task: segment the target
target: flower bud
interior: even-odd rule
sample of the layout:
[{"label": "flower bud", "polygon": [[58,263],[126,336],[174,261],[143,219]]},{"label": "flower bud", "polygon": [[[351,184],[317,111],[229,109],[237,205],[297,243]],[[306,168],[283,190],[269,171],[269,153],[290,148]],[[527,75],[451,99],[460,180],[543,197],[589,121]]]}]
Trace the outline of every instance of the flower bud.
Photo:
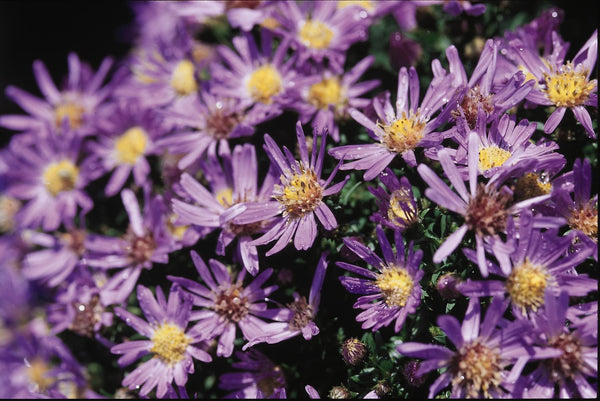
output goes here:
[{"label": "flower bud", "polygon": [[391,66],[396,70],[398,70],[402,67],[406,67],[415,66],[423,54],[423,50],[419,43],[403,35],[399,32],[395,32],[390,36],[389,54]]},{"label": "flower bud", "polygon": [[443,298],[448,299],[454,299],[460,296],[460,292],[456,288],[461,280],[452,273],[446,273],[439,278],[436,284],[436,288],[439,293]]},{"label": "flower bud", "polygon": [[419,367],[420,363],[414,360],[410,360],[403,368],[402,373],[408,384],[415,387],[418,387],[422,385],[426,378],[426,375],[421,376],[417,376],[416,373]]},{"label": "flower bud", "polygon": [[328,397],[328,398],[335,399],[346,399],[351,398],[351,394],[349,390],[343,386],[334,386],[334,388],[333,386],[329,392]]},{"label": "flower bud", "polygon": [[365,344],[359,340],[355,338],[349,338],[344,341],[341,351],[344,361],[350,365],[355,366],[364,360],[367,354],[367,349]]}]

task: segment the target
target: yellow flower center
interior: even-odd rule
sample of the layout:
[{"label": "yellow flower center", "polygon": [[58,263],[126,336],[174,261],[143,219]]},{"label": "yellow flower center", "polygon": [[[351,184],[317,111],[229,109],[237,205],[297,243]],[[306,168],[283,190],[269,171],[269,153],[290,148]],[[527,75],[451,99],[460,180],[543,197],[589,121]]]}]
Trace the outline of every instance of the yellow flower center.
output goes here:
[{"label": "yellow flower center", "polygon": [[48,373],[50,370],[50,366],[43,360],[39,358],[36,358],[29,362],[26,359],[27,372],[31,381],[34,386],[33,390],[39,392],[43,392],[47,389],[54,383],[56,379],[49,377]]},{"label": "yellow flower center", "polygon": [[280,92],[282,88],[282,80],[280,75],[276,68],[269,64],[266,64],[256,69],[250,76],[247,83],[247,88],[254,100],[267,104],[272,104],[272,97]]},{"label": "yellow flower center", "polygon": [[589,202],[577,209],[572,210],[568,222],[571,227],[580,231],[597,243],[598,239],[598,209],[597,204],[595,204],[590,200]]},{"label": "yellow flower center", "polygon": [[54,196],[63,191],[69,191],[74,189],[79,175],[79,169],[70,160],[64,159],[59,162],[55,162],[48,165],[43,172],[43,181],[48,191]]},{"label": "yellow flower center", "polygon": [[406,304],[413,289],[414,285],[412,278],[405,268],[393,265],[390,265],[383,268],[382,272],[377,277],[375,281],[376,284],[380,289],[386,304],[391,307],[404,307]]},{"label": "yellow flower center", "polygon": [[124,164],[135,164],[138,159],[146,150],[148,143],[148,138],[146,133],[143,128],[136,126],[131,128],[130,128],[115,141],[115,147],[117,159]]},{"label": "yellow flower center", "polygon": [[219,191],[215,197],[218,202],[224,207],[227,208],[233,205],[233,189],[228,187],[224,189],[220,191]]},{"label": "yellow flower center", "polygon": [[479,169],[482,171],[486,171],[492,168],[502,166],[504,163],[511,156],[511,152],[493,145],[492,145],[486,147],[480,148],[479,153]]},{"label": "yellow flower center", "polygon": [[450,365],[450,371],[452,374],[452,388],[459,386],[465,389],[467,398],[481,398],[482,392],[485,398],[490,398],[489,391],[501,384],[503,368],[501,365],[501,359],[497,350],[491,349],[486,345],[481,343],[478,338],[472,342],[464,345],[456,353]]},{"label": "yellow flower center", "polygon": [[377,125],[382,128],[385,134],[381,141],[391,152],[401,153],[415,148],[424,136],[425,123],[420,121],[418,113],[414,114],[412,113],[408,116],[404,113],[402,113],[402,117],[396,120],[389,125],[384,125],[378,122]]},{"label": "yellow flower center", "polygon": [[164,323],[157,329],[156,329],[152,338],[153,345],[150,351],[157,355],[163,362],[169,365],[173,365],[183,359],[188,345],[190,344],[191,340],[179,327],[168,323]]},{"label": "yellow flower center", "polygon": [[338,1],[337,6],[338,4],[338,9],[342,9],[342,8],[353,5],[357,5],[361,7],[366,10],[371,10],[374,8],[373,3],[372,1],[366,0],[346,0],[342,1]]},{"label": "yellow flower center", "polygon": [[308,97],[310,103],[319,108],[326,109],[331,105],[336,106],[341,102],[341,95],[342,89],[338,78],[326,78],[320,82],[310,86]]},{"label": "yellow flower center", "polygon": [[321,202],[323,194],[323,189],[319,183],[315,173],[311,170],[307,170],[301,165],[301,172],[293,175],[290,179],[284,176],[281,178],[283,186],[276,185],[276,190],[281,191],[281,195],[274,196],[285,208],[284,213],[294,217],[300,217],[315,210]]},{"label": "yellow flower center", "polygon": [[275,18],[271,17],[267,17],[260,23],[260,27],[261,26],[268,29],[273,30],[279,27],[280,25],[280,23]]},{"label": "yellow flower center", "polygon": [[553,102],[558,107],[573,107],[584,104],[588,99],[590,94],[596,86],[596,80],[589,81],[586,76],[588,71],[576,71],[570,61],[557,70],[549,74],[545,72],[544,76],[546,84],[545,91],[549,100]]},{"label": "yellow flower center", "polygon": [[537,83],[537,79],[525,66],[519,65],[518,68],[521,71],[525,74],[525,78],[524,83],[528,81],[532,80]]},{"label": "yellow flower center", "polygon": [[324,49],[328,47],[334,35],[334,34],[323,22],[312,20],[307,20],[299,31],[300,39],[305,46],[317,49]]},{"label": "yellow flower center", "polygon": [[535,173],[526,173],[525,175],[517,180],[515,184],[513,192],[517,201],[528,199],[535,197],[544,195],[549,194],[552,188],[552,184],[549,182],[545,182],[541,180],[539,175]]},{"label": "yellow flower center", "polygon": [[392,222],[399,225],[398,220],[406,224],[410,224],[414,222],[416,215],[416,209],[410,197],[409,191],[404,188],[400,188],[391,193],[390,197],[389,206],[387,211],[388,219]]},{"label": "yellow flower center", "polygon": [[78,104],[73,102],[66,102],[56,106],[54,111],[55,113],[55,123],[57,127],[60,127],[65,116],[68,119],[70,128],[72,129],[76,129],[81,127],[83,123],[83,115],[85,112],[85,108]]},{"label": "yellow flower center", "polygon": [[191,94],[197,91],[198,87],[195,76],[194,77],[195,70],[194,66],[192,62],[188,60],[183,60],[178,63],[172,74],[171,81],[171,85],[178,95],[182,96],[186,96]]},{"label": "yellow flower center", "polygon": [[534,265],[526,258],[521,265],[514,267],[507,279],[506,284],[506,290],[510,297],[514,305],[520,308],[524,315],[529,310],[535,312],[544,302],[544,293],[551,277],[546,269],[540,265]]},{"label": "yellow flower center", "polygon": [[223,289],[215,296],[214,310],[222,316],[223,318],[236,323],[243,319],[248,314],[250,306],[248,299],[243,293],[243,287],[239,284],[233,284],[228,288]]},{"label": "yellow flower center", "polygon": [[168,217],[167,222],[167,227],[172,236],[179,240],[181,240],[189,227],[189,225],[175,225],[175,221],[176,221],[178,217],[176,214],[172,214]]}]

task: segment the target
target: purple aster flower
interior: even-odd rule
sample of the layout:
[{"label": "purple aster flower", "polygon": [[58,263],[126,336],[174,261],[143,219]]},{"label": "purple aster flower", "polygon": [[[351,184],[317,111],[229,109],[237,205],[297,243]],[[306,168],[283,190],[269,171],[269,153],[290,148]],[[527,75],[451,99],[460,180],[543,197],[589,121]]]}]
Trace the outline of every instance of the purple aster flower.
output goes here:
[{"label": "purple aster flower", "polygon": [[411,342],[406,342],[397,346],[397,350],[404,356],[423,359],[416,373],[418,377],[436,369],[447,368],[430,386],[428,398],[432,398],[447,386],[451,386],[451,398],[504,398],[509,396],[504,388],[515,382],[533,351],[524,342],[524,332],[527,334],[529,322],[524,320],[508,321],[502,318],[509,303],[499,298],[494,298],[488,307],[485,316],[481,319],[480,306],[480,299],[473,297],[469,302],[462,325],[453,315],[445,315],[438,317],[437,324],[455,346],[455,350],[440,345]]},{"label": "purple aster flower", "polygon": [[416,166],[416,159],[414,151],[417,147],[428,147],[435,146],[444,139],[440,134],[432,131],[448,120],[450,112],[448,107],[436,117],[432,116],[447,103],[455,91],[452,85],[452,77],[442,70],[438,62],[434,62],[434,77],[428,88],[423,100],[419,106],[419,79],[415,68],[402,68],[399,72],[397,98],[395,112],[390,100],[390,93],[386,91],[382,98],[377,97],[372,101],[378,121],[374,121],[356,109],[349,109],[351,117],[366,128],[375,143],[354,145],[345,145],[330,149],[329,154],[340,160],[353,160],[342,165],[341,170],[353,169],[366,170],[363,177],[365,181],[370,181],[382,172],[392,161],[396,156],[401,155],[407,164],[411,166]]},{"label": "purple aster flower", "polygon": [[112,275],[108,281],[102,286],[100,294],[101,300],[104,305],[118,304],[126,300],[133,290],[143,269],[151,269],[154,263],[167,264],[169,259],[169,253],[181,247],[168,232],[165,220],[165,206],[160,195],[151,196],[148,185],[144,191],[144,206],[143,215],[134,192],[128,188],[121,190],[121,197],[129,219],[129,226],[125,234],[119,237],[108,237],[90,234],[86,243],[89,252],[86,260],[89,266],[95,267],[103,270],[119,268],[118,272]]},{"label": "purple aster flower", "polygon": [[239,361],[233,362],[232,367],[242,370],[238,372],[231,372],[222,374],[219,378],[219,388],[223,390],[234,391],[224,396],[224,398],[234,398],[251,399],[286,398],[286,392],[285,388],[286,384],[285,377],[281,368],[273,363],[267,356],[254,349],[251,349],[245,352],[236,351],[235,355]]},{"label": "purple aster flower", "polygon": [[144,47],[136,48],[122,68],[122,74],[119,80],[119,86],[115,88],[115,96],[120,99],[134,99],[144,108],[166,108],[180,102],[188,101],[196,96],[200,87],[198,64],[192,54],[191,42],[185,38],[167,43],[154,43]]},{"label": "purple aster flower", "polygon": [[371,220],[385,227],[403,232],[415,226],[420,220],[418,213],[417,204],[412,190],[412,186],[406,177],[404,176],[399,180],[390,168],[386,168],[379,176],[379,181],[386,187],[369,187],[368,189],[377,199],[379,210],[371,215]]},{"label": "purple aster flower", "polygon": [[82,62],[75,53],[69,53],[68,58],[69,72],[63,87],[58,88],[54,84],[46,67],[42,61],[36,60],[33,64],[34,76],[44,98],[40,99],[14,86],[7,86],[6,91],[6,96],[18,104],[29,115],[8,115],[0,116],[0,126],[17,131],[31,131],[38,132],[47,129],[59,134],[67,130],[72,130],[81,136],[93,134],[94,130],[94,115],[99,108],[111,93],[112,89],[110,85],[102,87],[103,82],[111,68],[113,61],[109,56],[105,58],[95,74],[87,63]]},{"label": "purple aster flower", "polygon": [[[536,130],[537,124],[524,119],[517,123],[514,115],[504,114],[498,119],[493,120],[488,128],[484,111],[479,109],[476,126],[472,131],[463,121],[459,121],[457,125],[465,125],[464,132],[477,132],[479,139],[479,173],[489,179],[498,179],[504,181],[510,177],[520,177],[529,173],[543,172],[550,174],[560,171],[566,163],[565,156],[555,151],[559,148],[557,143],[543,138],[536,143],[531,139]],[[455,150],[448,150],[465,178],[468,174],[466,166],[467,162],[468,144],[467,136],[458,135],[453,138],[460,146]],[[431,159],[438,160],[436,153],[440,149],[430,149],[424,153]]]},{"label": "purple aster flower", "polygon": [[65,282],[69,277],[72,274],[85,266],[85,254],[86,252],[85,241],[87,234],[85,229],[73,228],[64,232],[47,233],[41,232],[31,232],[27,234],[27,241],[38,248],[26,254],[23,259],[22,275],[30,280],[39,280],[51,287],[55,287]]},{"label": "purple aster flower", "polygon": [[558,40],[553,40],[554,49],[552,53],[555,57],[542,59],[537,53],[527,47],[519,40],[510,41],[511,50],[517,55],[519,63],[536,82],[533,89],[527,96],[527,100],[536,105],[556,107],[545,123],[544,128],[544,133],[551,133],[556,129],[562,120],[567,109],[571,109],[576,119],[585,129],[589,138],[596,138],[590,114],[585,106],[597,107],[598,102],[597,93],[597,79],[591,79],[597,60],[598,34],[596,30],[571,61],[564,61],[564,55],[566,48],[561,53],[561,47],[566,46]]},{"label": "purple aster flower", "polygon": [[[550,198],[549,194],[543,195],[513,203],[512,191],[506,186],[493,179],[486,183],[478,182],[479,160],[479,137],[477,133],[470,132],[468,142],[467,167],[468,171],[469,191],[467,191],[462,175],[452,161],[448,152],[445,148],[438,152],[439,160],[446,176],[450,181],[457,193],[453,192],[426,164],[420,164],[417,169],[422,178],[430,186],[425,191],[425,195],[440,206],[463,216],[465,220],[462,226],[450,235],[435,252],[433,256],[434,263],[439,263],[455,250],[460,244],[467,231],[472,231],[475,235],[478,266],[483,277],[488,277],[488,271],[485,254],[484,243],[504,232],[508,216],[514,215],[536,203]],[[551,224],[558,226],[563,223],[556,219],[543,219],[543,224]]]},{"label": "purple aster flower", "polygon": [[419,283],[425,272],[419,268],[423,254],[421,250],[413,251],[412,242],[406,251],[400,231],[394,230],[395,253],[382,227],[377,225],[377,238],[383,255],[383,259],[368,247],[353,239],[344,238],[344,244],[354,253],[378,271],[375,271],[344,262],[336,262],[338,267],[360,275],[365,278],[358,278],[347,276],[339,276],[341,283],[349,292],[361,295],[352,307],[363,310],[356,316],[356,321],[363,322],[361,328],[376,331],[391,324],[395,320],[394,327],[395,332],[400,331],[408,315],[415,313],[421,299],[421,287]]},{"label": "purple aster flower", "polygon": [[262,245],[277,240],[274,246],[266,253],[266,257],[279,252],[293,240],[295,248],[299,250],[307,250],[314,244],[317,234],[316,216],[326,230],[331,230],[337,227],[337,220],[322,198],[337,193],[343,188],[349,177],[334,185],[330,185],[338,169],[339,163],[333,170],[327,180],[321,179],[327,136],[326,130],[320,136],[320,147],[313,143],[311,156],[309,156],[307,141],[300,120],[296,124],[296,132],[301,160],[296,160],[291,152],[284,146],[282,152],[275,142],[269,135],[265,133],[265,149],[271,160],[277,167],[281,173],[280,184],[275,185],[272,196],[273,200],[265,202],[246,203],[244,211],[232,220],[234,224],[247,224],[275,217],[275,223],[265,234],[250,242],[250,245]]},{"label": "purple aster flower", "polygon": [[235,224],[231,220],[245,209],[240,206],[247,202],[265,202],[269,200],[277,177],[271,173],[266,174],[262,187],[257,186],[258,166],[254,145],[249,144],[235,146],[232,156],[226,147],[222,149],[221,154],[222,164],[215,158],[209,157],[202,165],[203,176],[209,182],[210,192],[188,173],[182,173],[181,184],[185,199],[172,199],[173,211],[178,216],[176,224],[189,224],[207,232],[221,228],[217,242],[216,252],[220,255],[225,255],[226,247],[238,238],[236,257],[253,277],[259,271],[258,253],[255,245],[250,245],[253,234],[264,233],[269,226],[269,219],[259,221],[247,224]]},{"label": "purple aster flower", "polygon": [[40,227],[46,231],[53,231],[63,223],[71,227],[77,214],[84,215],[93,208],[93,202],[84,189],[90,178],[89,162],[80,162],[82,138],[71,131],[59,135],[53,135],[33,140],[25,134],[13,136],[8,146],[7,161],[11,168],[4,175],[7,180],[6,194],[23,201],[23,206],[16,214],[15,218],[19,227],[36,228]]},{"label": "purple aster flower", "polygon": [[139,365],[123,379],[122,384],[132,389],[140,388],[140,395],[145,396],[156,387],[156,397],[163,398],[174,381],[179,386],[185,386],[189,374],[194,373],[194,359],[203,362],[211,362],[212,358],[204,349],[204,344],[200,334],[193,334],[187,327],[190,321],[192,307],[193,303],[191,297],[181,291],[178,285],[172,285],[167,301],[161,288],[156,286],[156,299],[149,288],[138,284],[137,291],[137,296],[139,304],[144,314],[145,320],[120,307],[115,308],[115,314],[148,340],[131,340],[112,346],[111,353],[122,355],[117,362],[122,367],[129,365],[144,355],[150,354],[154,357]]},{"label": "purple aster flower", "polygon": [[573,172],[573,188],[572,192],[566,189],[558,187],[552,193],[552,199],[555,203],[555,212],[565,218],[570,228],[576,234],[574,244],[576,248],[588,248],[593,249],[593,257],[598,262],[598,194],[591,195],[592,187],[593,186],[591,165],[588,159],[578,159],[574,161]]},{"label": "purple aster flower", "polygon": [[84,374],[84,369],[77,361],[61,339],[49,333],[46,323],[42,318],[35,318],[19,329],[12,342],[0,348],[0,368],[3,373],[0,382],[0,395],[6,398],[30,399],[37,398],[54,398],[55,395],[60,397],[79,398],[85,396],[85,391],[88,386]]},{"label": "purple aster flower", "polygon": [[235,276],[229,272],[226,266],[214,259],[209,260],[210,270],[201,258],[195,251],[190,251],[192,260],[204,284],[182,277],[167,276],[168,279],[184,287],[193,297],[193,303],[203,308],[192,312],[189,320],[198,321],[191,330],[192,333],[201,335],[203,339],[208,340],[219,337],[216,353],[220,356],[229,357],[233,352],[236,335],[236,327],[240,328],[245,339],[249,340],[258,336],[268,327],[264,319],[274,319],[282,313],[279,309],[267,309],[265,298],[277,289],[277,285],[261,288],[274,271],[270,268],[266,269],[259,274],[248,284],[243,284],[248,270],[242,269]]},{"label": "purple aster flower", "polygon": [[150,173],[150,165],[147,158],[158,153],[159,149],[156,145],[157,139],[165,134],[165,129],[162,125],[155,111],[151,109],[144,109],[135,102],[121,102],[111,110],[110,117],[98,123],[98,131],[94,141],[88,143],[89,157],[96,166],[101,167],[96,169],[97,176],[110,172],[112,173],[105,187],[105,195],[110,196],[117,195],[124,185],[132,172],[135,184],[141,187],[147,180]]},{"label": "purple aster flower", "polygon": [[321,64],[328,62],[333,71],[342,72],[346,50],[354,43],[366,40],[368,36],[367,30],[370,22],[368,15],[362,7],[345,7],[339,8],[336,1],[306,2],[299,4],[294,1],[284,1],[279,4],[275,17],[280,24],[273,31],[290,41],[290,45],[298,56],[297,66],[302,66],[311,61]]},{"label": "purple aster flower", "polygon": [[328,263],[326,259],[328,253],[324,252],[320,257],[311,286],[308,300],[296,292],[293,295],[294,301],[288,304],[282,309],[283,313],[277,317],[278,322],[269,324],[259,336],[250,340],[243,348],[244,350],[257,344],[265,342],[269,344],[272,344],[287,340],[301,334],[307,342],[320,331],[314,321],[314,317],[318,313],[321,295],[321,291]]},{"label": "purple aster flower", "polygon": [[359,97],[380,84],[379,80],[372,80],[356,83],[363,73],[370,67],[374,60],[374,56],[367,56],[354,66],[347,72],[343,74],[337,74],[328,69],[316,74],[312,74],[298,79],[296,83],[299,99],[291,104],[291,108],[297,111],[303,124],[312,122],[312,127],[317,130],[327,129],[335,142],[339,142],[340,138],[338,123],[350,119],[349,108],[363,108],[369,105],[371,100]]},{"label": "purple aster flower", "polygon": [[533,319],[535,329],[534,336],[536,345],[543,348],[561,350],[559,355],[536,361],[535,370],[521,377],[513,393],[516,397],[531,398],[597,398],[598,359],[597,324],[597,314],[594,313],[596,324],[592,326],[584,326],[577,324],[570,324],[566,321],[569,304],[569,295],[565,292],[556,295],[548,292],[546,296],[545,304],[542,312]]},{"label": "purple aster flower", "polygon": [[[574,297],[582,297],[597,289],[597,280],[590,278],[586,275],[574,273],[577,266],[590,257],[593,249],[587,248],[574,252],[569,252],[572,240],[570,235],[560,236],[557,228],[551,228],[544,231],[534,227],[534,218],[531,211],[523,210],[519,217],[519,226],[515,228],[514,219],[510,218],[507,224],[507,241],[493,240],[488,248],[497,260],[498,264],[488,260],[487,265],[489,273],[497,278],[490,277],[483,281],[467,279],[456,287],[463,295],[473,297],[493,296],[510,298],[513,314],[527,316],[536,312],[544,303],[544,293],[549,291],[557,296],[562,290]],[[464,249],[464,254],[472,261],[477,263],[477,256],[472,249]]]},{"label": "purple aster flower", "polygon": [[452,115],[456,121],[464,120],[467,130],[461,129],[464,124],[457,124],[450,132],[454,135],[466,139],[469,131],[475,128],[479,112],[483,110],[487,118],[484,122],[488,123],[497,119],[510,109],[518,105],[529,93],[533,87],[533,82],[525,79],[524,75],[516,74],[501,85],[494,85],[499,43],[489,38],[485,44],[470,78],[468,78],[464,67],[459,57],[456,47],[452,45],[447,48],[446,55],[449,62],[449,69],[454,78],[453,84],[459,92],[456,109],[452,111]]},{"label": "purple aster flower", "polygon": [[260,43],[256,43],[252,34],[246,32],[232,39],[233,49],[223,45],[219,46],[217,50],[222,62],[211,63],[211,90],[217,95],[227,98],[239,99],[243,107],[252,107],[252,114],[256,116],[263,116],[264,120],[273,118],[281,114],[289,102],[289,94],[295,83],[294,57],[286,57],[290,46],[286,40],[276,43],[272,33],[267,30],[261,30]]},{"label": "purple aster flower", "polygon": [[177,166],[182,170],[191,166],[206,154],[214,155],[218,152],[217,148],[226,146],[229,140],[250,136],[254,134],[255,126],[270,118],[270,114],[264,113],[255,108],[248,110],[243,101],[238,98],[228,98],[210,93],[208,86],[200,92],[199,96],[188,102],[177,104],[163,114],[166,123],[175,125],[173,132],[159,141],[159,146],[178,156],[179,160]]}]

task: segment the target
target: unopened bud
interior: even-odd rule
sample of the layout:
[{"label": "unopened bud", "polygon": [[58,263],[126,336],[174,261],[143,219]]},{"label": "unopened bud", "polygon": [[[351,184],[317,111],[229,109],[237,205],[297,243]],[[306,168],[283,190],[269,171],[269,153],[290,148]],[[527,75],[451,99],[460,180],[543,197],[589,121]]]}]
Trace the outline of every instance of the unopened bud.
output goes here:
[{"label": "unopened bud", "polygon": [[446,273],[439,278],[436,284],[436,288],[439,293],[443,298],[448,299],[454,299],[460,296],[460,292],[459,292],[456,287],[462,281],[452,273]]},{"label": "unopened bud", "polygon": [[367,354],[367,348],[365,344],[359,340],[355,338],[349,338],[343,342],[341,351],[344,361],[350,365],[355,366],[364,360]]},{"label": "unopened bud", "polygon": [[328,397],[328,398],[335,399],[346,399],[351,398],[351,394],[349,390],[343,386],[334,386],[334,388],[333,386],[329,392]]}]

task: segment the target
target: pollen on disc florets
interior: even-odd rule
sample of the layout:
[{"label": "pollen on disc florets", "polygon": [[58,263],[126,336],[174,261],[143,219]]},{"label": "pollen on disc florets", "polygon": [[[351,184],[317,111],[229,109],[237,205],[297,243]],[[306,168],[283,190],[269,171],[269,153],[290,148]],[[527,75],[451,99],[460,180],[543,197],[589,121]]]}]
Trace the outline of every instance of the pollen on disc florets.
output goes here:
[{"label": "pollen on disc florets", "polygon": [[487,345],[482,343],[479,338],[473,341],[465,344],[457,351],[452,360],[449,369],[453,377],[452,382],[453,387],[459,387],[464,388],[467,398],[479,398],[481,394],[490,399],[490,390],[499,387],[502,381],[502,373],[503,369],[500,356],[497,350],[491,348]]},{"label": "pollen on disc florets", "polygon": [[588,80],[587,75],[587,71],[583,70],[579,70],[573,66],[572,62],[568,62],[557,69],[553,68],[550,73],[544,73],[544,77],[546,85],[544,90],[549,100],[553,102],[557,107],[573,107],[582,105],[588,100],[590,95],[596,86],[596,80]]},{"label": "pollen on disc florets", "polygon": [[424,136],[424,129],[426,125],[420,118],[418,111],[417,113],[410,113],[407,117],[406,113],[402,113],[402,117],[398,118],[388,125],[383,124],[379,122],[376,124],[384,131],[384,135],[381,141],[382,143],[389,151],[401,154],[406,151],[415,149]]},{"label": "pollen on disc florets", "polygon": [[175,325],[168,323],[164,323],[156,329],[152,338],[153,345],[150,350],[152,352],[164,362],[169,365],[172,365],[180,361],[184,358],[187,347],[192,340],[186,335],[182,329]]},{"label": "pollen on disc florets", "polygon": [[323,197],[323,189],[315,173],[312,169],[308,169],[300,164],[300,171],[290,176],[283,175],[281,181],[282,185],[276,185],[275,189],[278,194],[274,197],[284,206],[284,214],[294,218],[302,217],[306,214],[314,211],[319,205]]}]

